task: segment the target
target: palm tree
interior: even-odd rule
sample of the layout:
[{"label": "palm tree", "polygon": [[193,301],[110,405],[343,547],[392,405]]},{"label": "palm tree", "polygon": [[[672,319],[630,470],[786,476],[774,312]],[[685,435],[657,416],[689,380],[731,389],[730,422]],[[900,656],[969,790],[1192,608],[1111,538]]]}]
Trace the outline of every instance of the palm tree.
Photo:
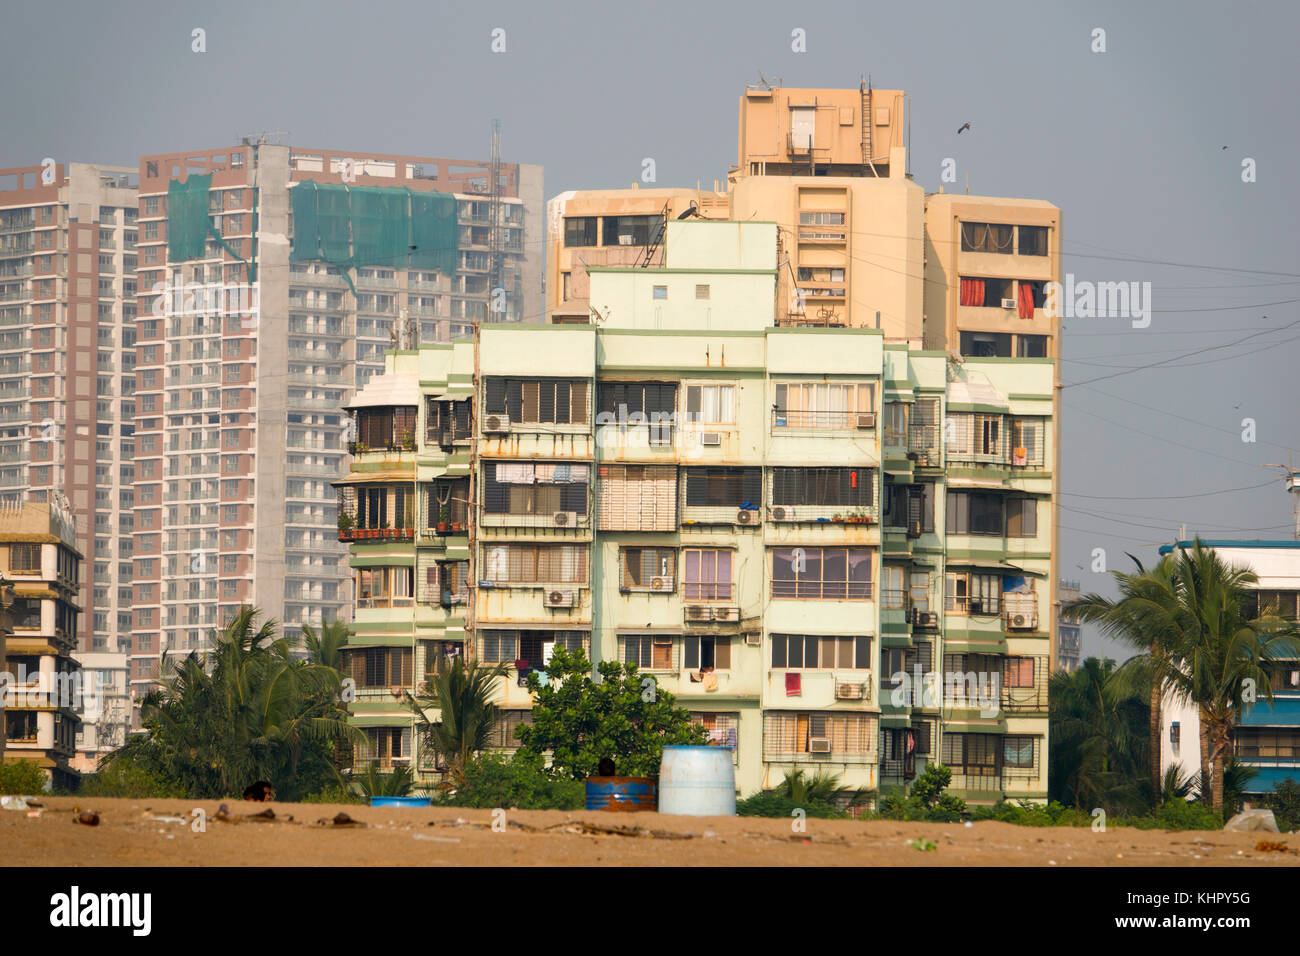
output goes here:
[{"label": "palm tree", "polygon": [[[463,786],[465,770],[474,754],[486,749],[496,720],[497,708],[492,701],[496,679],[505,677],[508,672],[505,663],[488,666],[475,662],[467,667],[461,657],[457,656],[450,667],[444,668],[427,681],[422,692],[413,698],[408,695],[408,702],[417,719],[424,741],[447,760],[448,772],[456,786]],[[439,711],[439,719],[429,720],[428,711]]]},{"label": "palm tree", "polygon": [[409,766],[400,766],[387,773],[380,772],[376,761],[371,761],[364,772],[353,777],[363,796],[369,797],[378,796],[407,796],[414,787],[413,772]]},{"label": "palm tree", "polygon": [[309,624],[303,624],[302,629],[303,642],[307,653],[307,660],[311,663],[330,667],[341,673],[343,668],[342,649],[352,634],[346,622],[336,619],[325,623],[319,633]]},{"label": "palm tree", "polygon": [[1120,680],[1144,691],[1149,704],[1147,754],[1151,755],[1148,769],[1150,790],[1153,802],[1160,802],[1163,789],[1159,764],[1162,698],[1166,693],[1175,698],[1185,698],[1189,689],[1181,658],[1186,636],[1182,628],[1185,622],[1178,613],[1178,592],[1174,578],[1175,562],[1168,554],[1150,569],[1134,556],[1128,555],[1137,568],[1132,572],[1112,571],[1120,596],[1113,600],[1094,593],[1087,594],[1063,607],[1061,612],[1097,626],[1105,634],[1127,644],[1137,652],[1123,664]]},{"label": "palm tree", "polygon": [[1259,580],[1252,570],[1229,565],[1211,548],[1204,547],[1199,538],[1179,555],[1174,573],[1179,601],[1179,616],[1185,635],[1180,664],[1186,676],[1187,695],[1197,704],[1200,713],[1202,781],[1210,781],[1210,806],[1222,807],[1224,794],[1224,763],[1231,753],[1232,732],[1241,718],[1243,707],[1260,698],[1271,705],[1273,699],[1270,672],[1273,662],[1295,655],[1297,629],[1268,610],[1260,616],[1252,613],[1245,602],[1246,592]]},{"label": "palm tree", "polygon": [[[805,776],[805,770],[796,767],[786,773],[775,791],[787,797],[796,804],[836,806],[837,798],[841,792],[839,775],[831,773],[820,767],[810,776]],[[848,802],[841,810],[866,804],[876,794],[864,787],[860,787],[849,795]]]},{"label": "palm tree", "polygon": [[1197,792],[1197,780],[1195,776],[1182,774],[1179,764],[1171,764],[1164,772],[1162,779],[1161,803],[1177,800],[1185,800]]},{"label": "palm tree", "polygon": [[1136,782],[1144,775],[1149,755],[1143,733],[1147,720],[1145,699],[1134,693],[1130,682],[1122,678],[1114,661],[1087,657],[1076,671],[1053,673],[1049,685],[1050,754],[1049,781],[1053,798],[1087,811],[1099,806],[1111,809],[1127,809],[1143,800]]}]

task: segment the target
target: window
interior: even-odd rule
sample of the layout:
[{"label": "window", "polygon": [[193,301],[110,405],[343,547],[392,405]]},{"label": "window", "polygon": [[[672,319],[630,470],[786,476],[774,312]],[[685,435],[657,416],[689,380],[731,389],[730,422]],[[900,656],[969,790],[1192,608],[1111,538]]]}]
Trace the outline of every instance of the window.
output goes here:
[{"label": "window", "polygon": [[607,246],[646,246],[656,241],[664,228],[664,219],[657,215],[642,215],[638,216],[605,216],[603,222],[603,244]]},{"label": "window", "polygon": [[866,383],[779,383],[775,385],[774,404],[774,428],[813,428],[838,429],[853,428],[867,421],[860,417],[874,411],[874,385]]},{"label": "window", "polygon": [[1034,769],[1036,765],[1036,738],[1022,735],[1008,735],[1003,738],[1003,766],[1007,769],[1020,769],[1027,770]]},{"label": "window", "polygon": [[961,227],[961,250],[969,252],[984,252],[1004,254],[1012,254],[1013,225],[970,222],[962,222]]},{"label": "window", "polygon": [[687,601],[732,601],[733,588],[732,581],[732,569],[733,551],[721,549],[693,549],[684,549],[683,558],[685,571],[683,597]]},{"label": "window", "polygon": [[562,646],[571,651],[585,650],[587,645],[584,632],[575,631],[523,630],[479,630],[479,658],[490,663],[506,662],[522,670],[540,669],[551,655],[555,646]]},{"label": "window", "polygon": [[623,644],[622,660],[626,663],[632,663],[642,670],[675,670],[673,656],[673,637],[668,635],[626,635],[619,638]]},{"label": "window", "polygon": [[884,505],[883,525],[888,528],[906,528],[909,535],[934,532],[934,506],[935,492],[933,483],[923,483],[908,485],[886,482],[883,487]]},{"label": "window", "polygon": [[1011,464],[1015,466],[1030,465],[1042,465],[1045,451],[1043,440],[1046,420],[1041,418],[1016,418],[1011,421]]},{"label": "window", "polygon": [[960,491],[949,491],[947,498],[947,533],[952,534],[962,534],[1000,536],[1004,535],[1003,510],[1003,499],[999,494],[991,493]]},{"label": "window", "polygon": [[708,425],[734,425],[736,421],[736,390],[734,385],[689,385],[685,385],[687,421]]},{"label": "window", "polygon": [[1011,357],[1011,335],[1007,333],[961,332],[959,334],[959,347],[962,356],[973,357]]},{"label": "window", "polygon": [[872,553],[866,549],[820,548],[772,549],[772,567],[771,590],[773,598],[823,599],[834,600],[864,600],[872,598]]},{"label": "window", "polygon": [[1294,621],[1300,618],[1298,603],[1300,603],[1300,592],[1293,590],[1269,589],[1253,589],[1247,591],[1243,598],[1243,611],[1251,618],[1268,615],[1279,617],[1285,620]]},{"label": "window", "polygon": [[676,553],[673,548],[625,548],[620,550],[621,588],[628,590],[648,590],[669,592],[674,590],[672,582],[675,577],[676,561]]},{"label": "window", "polygon": [[958,571],[945,573],[945,611],[950,613],[997,616],[999,612],[1002,589],[1002,574],[995,572]]},{"label": "window", "polygon": [[10,544],[9,549],[9,571],[27,573],[40,571],[42,546],[38,544]]},{"label": "window", "polygon": [[357,429],[357,442],[371,449],[382,449],[397,450],[416,434],[416,406],[361,407],[356,413]]},{"label": "window", "polygon": [[908,595],[911,606],[920,611],[924,612],[929,610],[930,573],[926,571],[911,571],[908,577],[909,583],[909,591]]},{"label": "window", "polygon": [[771,638],[771,667],[776,668],[803,669],[869,669],[871,665],[871,638],[867,636],[826,636],[773,634]]},{"label": "window", "polygon": [[1048,337],[1044,335],[1030,335],[1018,334],[1016,338],[1017,346],[1017,356],[1023,358],[1047,358],[1047,345]]},{"label": "window", "polygon": [[597,217],[569,217],[564,220],[565,229],[564,236],[564,246],[569,247],[589,247],[597,245]]},{"label": "window", "polygon": [[1048,255],[1048,228],[1044,226],[1030,226],[1022,225],[1017,227],[1018,235],[1018,254],[1025,255],[1044,256]]},{"label": "window", "polygon": [[753,508],[761,507],[762,491],[762,468],[722,468],[685,468],[685,503],[687,508],[698,507],[712,507],[728,509]]},{"label": "window", "polygon": [[347,667],[345,671],[361,688],[380,688],[396,686],[409,687],[413,682],[412,665],[412,650],[407,648],[369,647],[346,651]]},{"label": "window", "polygon": [[486,382],[485,409],[487,414],[506,414],[512,423],[541,424],[585,424],[589,423],[588,408],[588,382],[581,380],[547,379],[488,378]]},{"label": "window", "polygon": [[599,505],[597,510],[599,530],[644,531],[677,531],[677,467],[669,465],[602,465],[598,466]]},{"label": "window", "polygon": [[615,416],[612,421],[627,422],[630,416],[636,415],[647,421],[670,421],[675,412],[677,384],[668,382],[602,382],[599,386],[599,397],[600,411],[604,414]]},{"label": "window", "polygon": [[533,724],[533,718],[531,710],[498,710],[496,719],[489,736],[486,746],[491,749],[518,749],[520,743],[517,733],[519,727]]},{"label": "window", "polygon": [[1008,498],[1006,504],[1006,518],[1005,533],[1006,537],[1035,537],[1037,533],[1037,499],[1026,497],[1024,498]]},{"label": "window", "polygon": [[941,762],[954,770],[954,775],[982,777],[996,777],[999,773],[999,756],[1003,739],[999,734],[975,734],[945,733],[942,738],[941,751]]},{"label": "window", "polygon": [[682,638],[683,650],[683,665],[690,670],[708,671],[715,670],[729,670],[731,662],[731,635],[701,636],[689,635]]},{"label": "window", "polygon": [[1006,657],[1003,662],[1003,688],[1032,688],[1034,684],[1034,657]]},{"label": "window", "polygon": [[739,716],[737,713],[693,713],[694,722],[704,727],[708,734],[707,744],[712,745],[723,746],[735,752],[737,748]]},{"label": "window", "polygon": [[873,505],[874,470],[869,468],[798,468],[779,467],[771,469],[772,505],[801,506],[864,508]]},{"label": "window", "polygon": [[843,714],[770,711],[764,714],[764,754],[770,757],[809,753],[828,753],[845,758],[860,758],[860,762],[865,762],[871,754],[877,726],[874,717],[864,714]]},{"label": "window", "polygon": [[410,567],[357,568],[354,582],[357,608],[374,608],[408,606],[413,603],[414,569]]},{"label": "window", "polygon": [[895,565],[884,565],[882,568],[881,609],[900,609],[904,607],[904,588],[903,583],[905,571],[903,567]]},{"label": "window", "polygon": [[668,289],[666,285],[655,285],[652,289],[652,295],[654,300],[667,300],[668,296]]},{"label": "window", "polygon": [[563,464],[488,461],[484,465],[484,509],[488,515],[539,516],[549,518],[559,512],[572,513],[580,517],[587,515],[590,466],[583,464]]},{"label": "window", "polygon": [[906,447],[908,431],[909,404],[901,402],[885,402],[882,409],[883,427],[883,440],[885,444],[898,447]]},{"label": "window", "polygon": [[587,547],[583,545],[538,545],[513,543],[484,547],[483,552],[483,579],[498,584],[518,584],[585,583],[587,579]]},{"label": "window", "polygon": [[695,298],[698,300],[706,300],[710,299],[710,286],[707,284],[697,284],[695,287]]}]

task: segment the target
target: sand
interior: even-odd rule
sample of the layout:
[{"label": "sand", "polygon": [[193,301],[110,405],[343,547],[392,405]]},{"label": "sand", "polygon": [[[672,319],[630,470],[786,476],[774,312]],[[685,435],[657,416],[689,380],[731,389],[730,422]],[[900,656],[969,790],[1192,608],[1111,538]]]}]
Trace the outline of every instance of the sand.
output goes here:
[{"label": "sand", "polygon": [[[0,862],[9,866],[140,866],[377,865],[462,866],[615,865],[788,866],[792,865],[897,866],[1251,866],[1300,864],[1300,834],[1141,831],[1119,827],[1100,834],[1085,828],[1031,828],[984,821],[973,825],[806,820],[806,832],[794,832],[790,821],[757,818],[679,817],[648,813],[505,811],[503,829],[494,830],[492,810],[391,808],[227,801],[236,822],[215,820],[220,801],[45,798],[40,816],[0,809]],[[73,806],[100,814],[99,826],[75,825]],[[327,822],[343,811],[365,827],[339,827]],[[192,824],[196,807],[206,812],[206,829],[197,833]],[[246,816],[270,807],[276,816],[273,821],[252,821]],[[1260,840],[1284,844],[1285,850],[1257,850]],[[918,850],[908,844],[917,839],[935,844],[933,850]],[[161,820],[156,817],[180,817],[184,822]]]}]

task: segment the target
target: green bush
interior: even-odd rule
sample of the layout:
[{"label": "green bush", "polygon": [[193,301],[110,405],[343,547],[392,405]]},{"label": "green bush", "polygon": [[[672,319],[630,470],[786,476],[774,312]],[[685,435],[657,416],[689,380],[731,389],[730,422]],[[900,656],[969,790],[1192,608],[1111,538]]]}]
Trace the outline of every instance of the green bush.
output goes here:
[{"label": "green bush", "polygon": [[119,798],[176,798],[187,796],[183,788],[174,783],[164,780],[146,769],[126,760],[108,761],[97,772],[83,775],[77,794],[92,797]]},{"label": "green bush", "polygon": [[0,763],[0,794],[11,795],[35,795],[43,792],[47,782],[47,777],[34,760],[15,760]]},{"label": "green bush", "polygon": [[879,814],[886,819],[906,821],[945,822],[959,822],[967,816],[969,811],[964,801],[960,798],[944,792],[951,781],[951,769],[941,765],[929,764],[913,783],[908,796],[893,795],[885,797],[880,801]]},{"label": "green bush", "polygon": [[758,792],[736,802],[737,816],[766,817],[792,819],[795,810],[802,809],[807,817],[831,819],[849,819],[848,815],[828,803],[812,800],[799,802],[787,795],[774,790]]},{"label": "green bush", "polygon": [[313,804],[364,804],[364,799],[349,789],[339,785],[335,785],[307,795],[302,798],[301,802]]},{"label": "green bush", "polygon": [[552,778],[546,773],[541,758],[521,750],[510,757],[498,752],[485,752],[465,766],[465,784],[455,792],[444,795],[440,801],[443,805],[476,808],[555,809],[565,810],[582,809],[585,804],[585,782],[566,778]]},{"label": "green bush", "polygon": [[1292,832],[1300,828],[1300,784],[1290,778],[1277,782],[1273,795],[1267,800],[1267,805],[1272,809],[1281,832]]}]

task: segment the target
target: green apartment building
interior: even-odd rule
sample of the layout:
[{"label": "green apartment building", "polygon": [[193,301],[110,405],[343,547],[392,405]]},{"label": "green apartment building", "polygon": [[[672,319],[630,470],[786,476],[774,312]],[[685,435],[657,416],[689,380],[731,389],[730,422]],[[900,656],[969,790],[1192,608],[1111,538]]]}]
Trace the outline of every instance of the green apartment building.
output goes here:
[{"label": "green apartment building", "polygon": [[356,756],[389,767],[409,762],[426,781],[437,775],[439,760],[416,736],[402,697],[456,656],[508,664],[495,747],[509,748],[532,703],[522,678],[545,665],[554,646],[583,647],[594,660],[634,661],[707,727],[711,742],[732,750],[741,794],[775,786],[791,768],[826,769],[846,788],[903,787],[930,761],[953,768],[953,789],[973,802],[1046,797],[1047,696],[1052,619],[1055,359],[963,356],[889,340],[880,328],[782,325],[779,314],[779,226],[771,221],[665,221],[660,265],[589,267],[591,321],[480,326],[475,338],[388,353],[385,370],[350,402],[356,425],[351,472],[339,485],[341,539],[349,542],[355,601],[347,667],[356,685],[352,716],[371,740]]}]

